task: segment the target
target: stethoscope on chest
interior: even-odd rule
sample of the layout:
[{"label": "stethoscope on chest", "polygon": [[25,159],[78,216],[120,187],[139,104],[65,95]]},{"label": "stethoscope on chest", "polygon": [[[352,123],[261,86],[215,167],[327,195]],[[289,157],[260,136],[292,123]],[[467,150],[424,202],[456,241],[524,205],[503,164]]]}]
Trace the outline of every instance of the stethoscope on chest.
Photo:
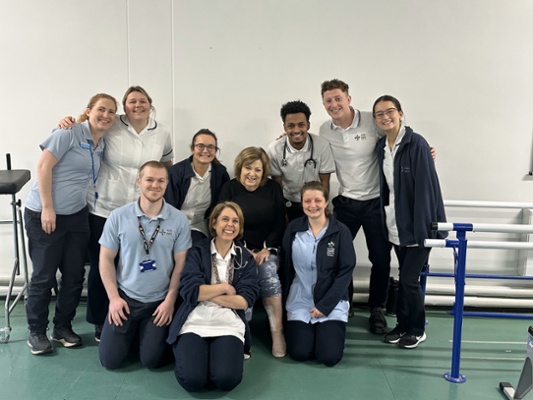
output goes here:
[{"label": "stethoscope on chest", "polygon": [[[309,144],[310,150],[310,157],[306,160],[304,162],[304,168],[308,166],[309,165],[313,165],[313,168],[316,169],[317,163],[315,159],[313,158],[314,152],[314,145],[313,140],[311,135],[308,135]],[[285,168],[288,164],[286,156],[288,148],[287,141],[289,140],[286,138],[284,143],[283,152],[283,156],[281,162],[281,166]]]}]

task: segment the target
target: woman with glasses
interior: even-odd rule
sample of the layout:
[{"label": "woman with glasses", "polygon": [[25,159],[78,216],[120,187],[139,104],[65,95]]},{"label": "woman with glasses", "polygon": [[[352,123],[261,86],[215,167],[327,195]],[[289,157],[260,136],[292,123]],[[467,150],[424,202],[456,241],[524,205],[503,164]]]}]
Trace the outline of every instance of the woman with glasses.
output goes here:
[{"label": "woman with glasses", "polygon": [[429,145],[424,138],[402,123],[403,112],[399,100],[389,95],[383,95],[376,100],[373,107],[374,122],[386,135],[377,143],[376,148],[380,169],[380,196],[384,226],[389,241],[394,247],[399,263],[399,288],[396,313],[397,317],[397,326],[383,337],[386,343],[397,344],[402,348],[410,349],[415,348],[426,339],[425,328],[425,314],[423,298],[419,278],[422,268],[429,258],[430,248],[424,248],[424,240],[430,238],[445,238],[445,233],[432,231],[430,226],[434,222],[445,222],[446,220],[440,185]]},{"label": "woman with glasses", "polygon": [[193,137],[190,148],[192,155],[169,168],[169,183],[166,190],[165,199],[168,203],[179,209],[186,215],[191,227],[191,236],[194,243],[209,236],[207,219],[214,206],[217,204],[221,188],[230,179],[225,167],[215,158],[218,150],[216,135],[208,129],[200,129]]}]

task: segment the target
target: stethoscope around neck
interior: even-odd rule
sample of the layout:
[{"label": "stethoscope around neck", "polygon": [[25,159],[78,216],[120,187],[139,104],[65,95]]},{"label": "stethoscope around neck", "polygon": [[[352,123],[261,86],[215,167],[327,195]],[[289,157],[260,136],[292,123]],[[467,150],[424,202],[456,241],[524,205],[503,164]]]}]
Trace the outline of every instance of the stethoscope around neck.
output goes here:
[{"label": "stethoscope around neck", "polygon": [[[315,159],[313,158],[314,152],[314,145],[313,140],[311,135],[308,135],[308,137],[310,145],[310,157],[306,160],[304,162],[304,168],[308,165],[313,165],[314,169],[316,169],[317,164]],[[286,157],[287,149],[288,151],[288,146],[287,144],[288,138],[285,139],[283,150],[283,156],[281,162],[281,166],[285,168],[288,164]]]}]

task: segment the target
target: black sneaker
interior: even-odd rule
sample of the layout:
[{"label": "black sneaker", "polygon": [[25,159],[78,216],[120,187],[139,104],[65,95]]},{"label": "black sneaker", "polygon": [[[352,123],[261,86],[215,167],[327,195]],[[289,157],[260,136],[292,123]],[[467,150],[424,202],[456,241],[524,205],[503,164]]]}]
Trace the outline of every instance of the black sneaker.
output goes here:
[{"label": "black sneaker", "polygon": [[405,334],[405,332],[402,332],[398,325],[396,327],[386,334],[385,334],[383,339],[385,343],[395,344],[399,343],[401,339]]},{"label": "black sneaker", "polygon": [[380,308],[373,308],[370,315],[369,320],[369,327],[371,332],[375,334],[381,334],[385,333],[387,326],[387,322],[382,309]]},{"label": "black sneaker", "polygon": [[59,328],[55,326],[52,334],[50,338],[54,341],[61,343],[63,346],[68,348],[82,345],[82,340],[80,336],[73,332],[72,327],[63,327]]},{"label": "black sneaker", "polygon": [[103,327],[102,325],[95,325],[95,341],[99,343],[100,341],[102,331]]},{"label": "black sneaker", "polygon": [[409,349],[416,348],[419,344],[420,343],[426,340],[427,336],[426,336],[425,332],[420,336],[416,336],[412,334],[408,333],[405,334],[400,338],[399,343],[399,347]]},{"label": "black sneaker", "polygon": [[29,338],[27,342],[28,345],[31,349],[31,354],[38,355],[48,353],[53,351],[52,344],[48,339],[45,333],[40,333],[30,332]]}]

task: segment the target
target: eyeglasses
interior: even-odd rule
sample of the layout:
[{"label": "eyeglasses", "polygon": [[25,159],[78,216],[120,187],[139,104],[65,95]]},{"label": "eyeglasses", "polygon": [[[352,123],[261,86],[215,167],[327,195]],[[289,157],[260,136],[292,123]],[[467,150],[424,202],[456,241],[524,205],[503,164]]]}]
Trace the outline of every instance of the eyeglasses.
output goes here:
[{"label": "eyeglasses", "polygon": [[206,149],[210,152],[216,152],[218,149],[218,147],[214,145],[207,145],[200,143],[199,144],[195,144],[194,146],[197,150],[201,152],[205,150]]},{"label": "eyeglasses", "polygon": [[391,117],[397,109],[395,108],[390,108],[384,111],[381,111],[374,113],[374,118],[377,119],[383,119],[386,114],[387,117]]}]

